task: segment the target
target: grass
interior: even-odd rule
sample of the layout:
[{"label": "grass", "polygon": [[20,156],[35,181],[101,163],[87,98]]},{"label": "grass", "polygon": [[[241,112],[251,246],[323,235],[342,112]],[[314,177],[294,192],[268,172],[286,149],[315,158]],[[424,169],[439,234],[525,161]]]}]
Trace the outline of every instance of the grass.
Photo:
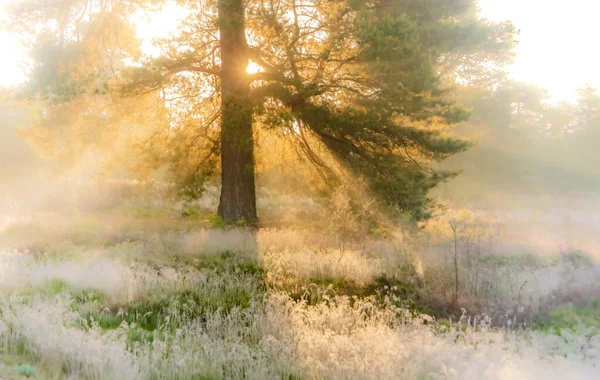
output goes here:
[{"label": "grass", "polygon": [[[62,244],[71,244],[88,248],[109,246],[127,241],[147,241],[147,237],[156,234],[163,234],[173,231],[182,231],[203,228],[210,226],[209,215],[204,216],[198,213],[193,217],[183,217],[180,212],[170,211],[156,211],[145,206],[135,206],[132,211],[118,209],[90,215],[79,212],[65,217],[64,214],[54,213],[45,214],[37,219],[19,221],[11,224],[0,232],[0,246],[40,252],[52,251]],[[49,225],[48,220],[54,221]]]},{"label": "grass", "polygon": [[[600,305],[593,302],[551,310],[535,329],[503,329],[494,327],[489,316],[462,315],[458,304],[451,314],[431,300],[453,284],[442,257],[423,255],[424,284],[415,263],[405,258],[408,243],[398,248],[384,240],[340,251],[333,240],[311,231],[287,230],[281,231],[235,229],[201,213],[199,207],[183,208],[184,212],[142,206],[89,215],[82,213],[53,224],[36,223],[17,225],[0,232],[0,243],[15,242],[14,246],[32,248],[28,253],[0,252],[0,270],[5,282],[0,282],[0,348],[5,357],[0,377],[26,378],[137,379],[289,379],[336,378],[379,379],[406,378],[479,378],[515,376],[543,378],[567,374],[574,378],[595,378],[600,341],[589,329],[600,328]],[[510,257],[483,255],[481,276],[501,282],[503,301],[496,307],[512,306],[513,289],[522,286],[521,274],[528,276],[528,291],[534,274],[542,279],[576,268],[575,276],[594,276],[592,264],[580,259],[574,267],[545,261],[529,254]],[[465,295],[470,278],[465,264]],[[571,335],[558,333],[553,330],[569,330]]]},{"label": "grass", "polygon": [[575,330],[580,327],[591,328],[597,333],[600,329],[600,301],[594,300],[585,305],[562,305],[551,311],[549,315],[538,322],[538,326],[541,328],[559,332],[564,329]]},{"label": "grass", "polygon": [[414,284],[402,279],[398,279],[384,275],[375,278],[371,281],[360,284],[354,281],[343,278],[323,277],[314,277],[307,279],[301,287],[289,290],[290,297],[298,301],[303,300],[312,305],[316,305],[332,297],[341,296],[348,296],[352,305],[358,300],[370,299],[377,305],[382,305],[389,303],[396,307],[406,309],[415,315],[425,314],[436,317],[441,314],[422,302],[422,295],[423,291]]},{"label": "grass", "polygon": [[[106,330],[117,328],[124,322],[129,324],[134,323],[141,328],[148,331],[153,331],[168,322],[170,316],[175,315],[192,320],[220,310],[229,314],[233,308],[248,308],[252,300],[253,295],[246,289],[242,287],[232,287],[216,292],[200,292],[192,290],[184,290],[174,294],[162,294],[158,296],[149,296],[150,298],[137,300],[121,305],[106,306],[99,303],[101,309],[94,312],[87,312],[81,316],[89,323],[93,321]],[[171,329],[175,329],[177,325],[170,325]]]},{"label": "grass", "polygon": [[34,376],[37,372],[37,368],[30,364],[22,364],[17,368],[17,372],[22,376],[26,377],[30,377]]},{"label": "grass", "polygon": [[489,265],[500,268],[505,267],[511,268],[516,266],[525,267],[538,267],[547,264],[549,260],[545,260],[539,256],[533,253],[529,252],[525,252],[520,254],[500,255],[488,255],[481,258],[482,262]]},{"label": "grass", "polygon": [[11,354],[0,354],[0,378],[5,379],[21,380],[26,379],[57,379],[60,377],[56,373],[48,368],[41,368],[34,363],[36,362],[35,358],[28,354],[17,355]]}]

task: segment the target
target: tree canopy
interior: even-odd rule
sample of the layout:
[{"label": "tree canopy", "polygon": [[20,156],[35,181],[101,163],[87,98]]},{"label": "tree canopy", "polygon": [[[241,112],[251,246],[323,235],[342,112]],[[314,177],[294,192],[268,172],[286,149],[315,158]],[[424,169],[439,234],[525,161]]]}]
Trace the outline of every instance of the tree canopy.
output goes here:
[{"label": "tree canopy", "polygon": [[[42,153],[70,162],[87,152],[110,146],[115,163],[129,163],[141,174],[166,166],[185,195],[196,196],[205,181],[221,171],[222,189],[220,213],[226,220],[255,219],[254,194],[255,134],[266,133],[291,142],[326,183],[337,184],[346,176],[366,178],[373,192],[390,208],[411,215],[415,221],[428,218],[435,204],[427,192],[457,172],[434,170],[432,164],[470,147],[470,142],[451,137],[444,131],[451,126],[469,119],[469,111],[456,102],[453,90],[458,84],[475,83],[493,88],[502,78],[502,66],[511,60],[515,31],[511,24],[495,24],[477,18],[476,3],[471,0],[413,0],[381,1],[337,0],[177,1],[187,14],[176,32],[158,42],[160,56],[143,55],[130,15],[139,10],[160,9],[161,1],[52,0],[39,7],[36,1],[20,2],[13,10],[12,26],[28,38],[33,63],[29,82],[22,94],[38,108],[39,122],[25,133]],[[245,72],[250,60],[257,68],[254,73]],[[223,203],[229,201],[236,203],[229,213]]]}]

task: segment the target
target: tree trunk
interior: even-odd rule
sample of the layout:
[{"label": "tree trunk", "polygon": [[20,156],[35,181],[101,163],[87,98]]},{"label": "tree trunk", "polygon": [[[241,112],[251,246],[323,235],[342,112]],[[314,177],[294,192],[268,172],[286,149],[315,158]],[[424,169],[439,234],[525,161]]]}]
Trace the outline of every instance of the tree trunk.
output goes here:
[{"label": "tree trunk", "polygon": [[247,47],[244,22],[244,0],[218,0],[218,18],[220,33],[221,61],[221,89],[222,103],[221,126],[221,169],[222,186],[218,213],[225,222],[236,222],[242,220],[248,223],[253,223],[257,221],[254,169],[254,147],[252,123],[252,105],[249,98],[249,81],[245,70],[248,64]]}]

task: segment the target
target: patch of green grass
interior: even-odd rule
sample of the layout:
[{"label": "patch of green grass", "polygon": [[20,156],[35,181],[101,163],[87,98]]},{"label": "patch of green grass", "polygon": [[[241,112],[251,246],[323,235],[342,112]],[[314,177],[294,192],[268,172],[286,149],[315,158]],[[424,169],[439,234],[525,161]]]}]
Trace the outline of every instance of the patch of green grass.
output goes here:
[{"label": "patch of green grass", "polygon": [[128,324],[127,335],[128,341],[131,345],[152,343],[156,334],[173,333],[180,325],[182,321],[203,320],[218,309],[229,312],[235,307],[246,308],[250,306],[252,296],[242,289],[234,289],[216,294],[206,293],[201,294],[193,291],[184,291],[171,297],[167,296],[155,299],[134,301],[119,308],[106,309],[82,313],[82,328],[96,324],[103,329],[110,330],[120,328],[124,322]]},{"label": "patch of green grass", "polygon": [[100,304],[106,300],[106,294],[102,291],[93,289],[73,290],[69,284],[65,280],[55,278],[47,281],[45,284],[38,288],[30,288],[24,291],[20,291],[17,293],[22,299],[23,303],[27,304],[37,296],[42,296],[48,298],[52,298],[59,295],[68,294],[72,302],[72,308],[76,310],[83,305],[96,304]]},{"label": "patch of green grass", "polygon": [[6,354],[2,353],[4,354],[0,354],[0,364],[1,362],[4,366],[13,367],[18,366],[25,362],[29,362],[34,360],[33,359],[30,355],[26,354]]},{"label": "patch of green grass", "polygon": [[351,295],[355,293],[361,289],[355,282],[347,280],[343,277],[336,278],[327,276],[321,277],[312,277],[308,280],[313,284],[324,287],[331,285],[331,289],[342,294]]},{"label": "patch of green grass", "polygon": [[178,256],[174,256],[174,260],[180,265],[188,265],[197,270],[201,271],[206,269],[219,271],[226,270],[230,262],[230,257],[229,253],[225,252],[220,254],[200,255],[195,256],[191,260],[185,261],[181,260]]},{"label": "patch of green grass", "polygon": [[17,369],[17,371],[21,376],[30,377],[34,376],[37,372],[37,368],[30,364],[21,364]]},{"label": "patch of green grass", "polygon": [[564,305],[557,308],[550,313],[548,317],[538,323],[538,327],[545,329],[550,329],[559,332],[563,329],[574,329],[579,326],[583,326],[587,328],[594,328],[600,331],[600,302],[596,300],[586,305],[580,305],[576,306],[570,305]]},{"label": "patch of green grass", "polygon": [[4,246],[19,249],[27,249],[31,250],[40,247],[47,246],[48,242],[56,240],[51,233],[38,224],[36,223],[16,223],[10,225],[0,232],[0,246]]},{"label": "patch of green grass", "polygon": [[78,261],[87,247],[76,245],[68,239],[59,243],[48,242],[41,244],[36,244],[30,247],[29,250],[36,260],[46,260],[51,259],[57,261]]},{"label": "patch of green grass", "polygon": [[178,256],[173,256],[173,261],[180,265],[188,265],[195,269],[200,271],[207,270],[214,271],[218,273],[229,272],[233,272],[256,276],[260,279],[264,276],[265,270],[255,261],[248,258],[242,257],[230,251],[224,251],[218,254],[206,255],[199,255],[194,257],[190,260],[186,261],[181,260]]},{"label": "patch of green grass", "polygon": [[323,301],[326,297],[337,296],[341,296],[345,295],[351,297],[356,295],[360,297],[364,297],[364,287],[351,280],[347,280],[342,277],[336,278],[328,276],[309,277],[299,289],[287,289],[291,297],[296,300],[304,299],[311,305],[315,305]]},{"label": "patch of green grass", "polygon": [[[159,330],[174,331],[179,325],[180,321],[202,319],[219,310],[225,313],[229,313],[235,308],[248,308],[256,295],[252,289],[248,289],[244,286],[237,286],[233,284],[223,284],[222,286],[211,288],[185,289],[179,290],[175,293],[157,293],[150,291],[146,297],[134,300],[122,305],[115,305],[107,307],[103,304],[105,295],[97,292],[80,292],[73,295],[74,299],[84,303],[78,306],[75,302],[73,307],[75,310],[79,309],[82,317],[81,324],[82,328],[95,324],[104,329],[117,329],[125,322],[129,325],[135,325],[136,329],[129,331],[130,339],[134,341],[140,340],[147,341],[150,336],[144,332]],[[220,276],[215,271],[212,276]]]},{"label": "patch of green grass", "polygon": [[437,312],[426,305],[422,303],[422,298],[419,288],[412,283],[404,280],[393,277],[389,277],[384,275],[373,280],[366,288],[366,294],[375,294],[381,303],[387,296],[396,306],[405,308],[409,310],[414,314],[426,314],[432,316],[438,316]]},{"label": "patch of green grass", "polygon": [[400,280],[393,277],[381,276],[366,284],[360,284],[342,277],[338,278],[326,277],[310,277],[301,289],[290,291],[290,295],[294,300],[304,299],[311,305],[317,304],[323,301],[325,297],[338,296],[356,297],[362,299],[369,297],[374,298],[378,305],[382,306],[389,301],[396,306],[408,309],[415,314],[425,314],[433,316],[438,316],[435,311],[422,303],[420,293],[418,288],[409,282]]},{"label": "patch of green grass", "polygon": [[481,262],[488,265],[498,268],[505,267],[512,267],[516,266],[525,267],[537,267],[542,266],[548,264],[548,261],[542,257],[532,253],[524,252],[526,253],[507,255],[488,255],[481,258]]},{"label": "patch of green grass", "polygon": [[[224,277],[233,279],[232,283],[225,282],[215,287],[182,288],[174,292],[163,292],[159,290],[151,290],[145,295],[124,304],[116,305],[105,305],[106,297],[104,293],[90,290],[71,293],[73,310],[80,312],[82,318],[79,327],[86,328],[93,323],[104,329],[117,329],[124,323],[130,326],[127,333],[130,342],[151,342],[155,331],[173,331],[178,327],[181,320],[202,320],[217,310],[228,314],[235,308],[248,308],[254,298],[266,290],[264,269],[258,263],[230,252],[224,252],[214,255],[203,255],[185,259],[179,256],[173,256],[163,265],[154,265],[156,271],[166,267],[172,267],[182,272],[201,272],[210,277]],[[248,281],[255,284],[248,287]],[[239,279],[245,279],[238,284]]]},{"label": "patch of green grass", "polygon": [[570,252],[564,253],[561,259],[577,267],[581,267],[590,266],[594,265],[594,261],[588,254],[583,251],[579,250],[575,250]]},{"label": "patch of green grass", "polygon": [[145,329],[137,327],[127,329],[127,340],[130,347],[134,347],[137,345],[143,346],[152,344],[154,340],[157,333],[163,340],[165,337],[165,333],[161,333],[160,331],[149,331]]},{"label": "patch of green grass", "polygon": [[227,227],[227,225],[223,219],[220,216],[216,215],[210,215],[208,219],[209,219],[210,224],[211,228],[218,229],[223,229]]},{"label": "patch of green grass", "polygon": [[59,374],[46,367],[38,367],[34,358],[29,353],[13,354],[6,354],[0,354],[0,379],[11,379],[15,380],[22,379],[42,379],[46,380],[51,379],[57,379],[62,378]]},{"label": "patch of green grass", "polygon": [[131,214],[137,218],[149,218],[151,217],[153,213],[151,209],[149,207],[140,205],[134,205],[131,209]]},{"label": "patch of green grass", "polygon": [[52,279],[47,282],[43,288],[43,293],[49,296],[66,293],[70,292],[71,287],[67,282],[61,279]]},{"label": "patch of green grass", "polygon": [[241,272],[246,274],[253,275],[261,277],[265,274],[265,270],[261,266],[254,262],[250,261],[246,261],[246,262],[239,263],[237,266]]},{"label": "patch of green grass", "polygon": [[80,304],[91,303],[103,303],[106,297],[106,293],[102,292],[102,291],[90,289],[91,290],[83,290],[71,293],[71,297],[73,301]]},{"label": "patch of green grass", "polygon": [[182,212],[182,216],[184,216],[189,219],[196,220],[200,219],[201,214],[200,213],[197,207],[193,206],[189,206],[185,207]]},{"label": "patch of green grass", "polygon": [[14,223],[7,226],[0,234],[0,241],[6,241],[19,240],[37,236],[44,231],[40,225],[35,223]]},{"label": "patch of green grass", "polygon": [[96,323],[100,327],[104,329],[115,329],[121,326],[125,322],[128,324],[134,324],[139,328],[148,331],[153,331],[159,328],[168,320],[167,316],[173,313],[172,303],[176,309],[182,297],[176,296],[174,300],[170,300],[168,297],[146,300],[136,300],[120,307],[114,307],[110,308],[100,307],[95,311],[88,311],[81,314],[86,326]]}]

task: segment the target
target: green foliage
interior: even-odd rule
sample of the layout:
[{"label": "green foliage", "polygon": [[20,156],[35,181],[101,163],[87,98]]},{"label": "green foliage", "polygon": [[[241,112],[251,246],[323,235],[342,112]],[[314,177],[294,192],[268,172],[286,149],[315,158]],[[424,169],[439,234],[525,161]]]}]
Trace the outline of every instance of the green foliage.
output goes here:
[{"label": "green foliage", "polygon": [[182,215],[186,217],[194,220],[198,220],[200,217],[200,213],[196,207],[192,205],[185,206]]},{"label": "green foliage", "polygon": [[22,364],[17,368],[17,372],[22,376],[29,377],[35,376],[37,372],[37,368],[34,366],[30,364]]},{"label": "green foliage", "polygon": [[220,229],[224,229],[227,225],[223,219],[218,215],[210,215],[209,218],[211,228]]},{"label": "green foliage", "polygon": [[366,289],[368,294],[376,294],[379,302],[384,302],[387,296],[396,306],[408,309],[415,314],[424,314],[436,316],[438,313],[422,302],[420,291],[415,282],[410,280],[414,279],[414,268],[411,265],[408,273],[413,272],[409,275],[400,279],[386,276],[377,277]]},{"label": "green foliage", "polygon": [[187,264],[198,270],[204,270],[208,269],[212,272],[220,274],[234,272],[243,275],[249,275],[256,278],[260,281],[264,280],[265,270],[257,263],[250,259],[241,257],[230,251],[226,251],[213,255],[202,255],[201,257],[185,264]]},{"label": "green foliage", "polygon": [[134,300],[124,305],[113,307],[109,309],[99,306],[97,311],[82,312],[83,326],[88,326],[94,323],[104,329],[115,329],[120,327],[123,323],[134,324],[138,329],[131,333],[131,339],[141,339],[140,334],[145,337],[143,330],[150,332],[160,329],[172,331],[178,327],[178,319],[172,317],[182,318],[192,320],[205,318],[210,314],[219,311],[229,313],[234,308],[248,308],[253,297],[248,290],[240,287],[228,287],[219,291],[213,292],[199,292],[192,290],[184,290],[175,294],[165,294],[151,295],[145,299]]},{"label": "green foliage", "polygon": [[458,136],[470,135],[477,139],[477,146],[469,151],[451,158],[437,168],[448,170],[466,168],[460,177],[448,185],[447,191],[452,198],[472,198],[476,196],[483,200],[497,200],[499,193],[509,194],[512,199],[517,194],[521,196],[581,196],[583,192],[593,196],[600,187],[600,176],[595,164],[596,144],[600,122],[600,98],[595,90],[588,87],[580,90],[577,102],[552,103],[548,91],[531,84],[509,81],[502,81],[494,88],[472,86],[463,88],[458,91],[460,101],[472,109],[472,116],[468,123],[463,123],[456,131]]},{"label": "green foliage", "polygon": [[480,258],[481,262],[497,268],[531,267],[540,267],[548,262],[538,254],[525,252],[520,254],[487,255]]},{"label": "green foliage", "polygon": [[44,288],[48,294],[53,295],[65,293],[69,292],[71,288],[67,282],[63,280],[59,279],[51,279]]},{"label": "green foliage", "polygon": [[[363,1],[315,1],[305,6],[286,0],[274,7],[263,1],[245,4],[245,20],[215,22],[216,5],[231,9],[222,2],[202,2],[202,6],[181,3],[192,11],[177,33],[161,42],[162,57],[141,59],[130,16],[139,8],[150,9],[155,2],[134,2],[130,7],[114,1],[102,2],[87,20],[69,18],[84,7],[83,2],[73,1],[56,11],[17,6],[11,14],[14,26],[34,41],[31,51],[35,69],[25,95],[30,98],[41,99],[39,121],[28,132],[28,139],[46,155],[71,164],[88,151],[112,152],[143,176],[166,168],[184,200],[199,198],[207,181],[217,175],[221,133],[216,125],[222,116],[221,85],[247,79],[251,92],[235,99],[254,113],[255,130],[267,126],[284,138],[316,168],[314,174],[332,186],[343,180],[346,171],[368,179],[373,192],[400,214],[407,214],[417,221],[429,218],[436,204],[427,193],[437,185],[456,175],[456,171],[434,171],[432,165],[468,148],[470,143],[449,137],[443,130],[468,118],[468,111],[454,102],[450,92],[453,79],[473,80],[472,71],[493,80],[507,61],[514,42],[514,28],[508,24],[495,24],[477,19],[473,0],[383,1],[376,5]],[[238,62],[254,61],[263,71],[246,77],[242,67],[224,73],[220,66],[225,49],[213,37],[233,25],[253,36],[243,58],[236,55]],[[48,26],[57,20],[58,27],[37,32],[29,25],[34,21]],[[229,148],[251,152],[253,148],[241,145]],[[139,67],[126,67],[125,60],[133,60]],[[319,25],[300,22],[309,18]]]},{"label": "green foliage", "polygon": [[[298,121],[294,128],[304,130],[322,143],[338,162],[342,163],[351,171],[368,179],[372,189],[386,202],[419,221],[430,217],[435,204],[427,195],[432,188],[457,174],[453,171],[437,172],[430,169],[432,162],[440,161],[469,147],[470,143],[444,136],[443,129],[468,118],[468,112],[448,99],[448,90],[441,80],[436,63],[441,55],[469,50],[490,53],[486,56],[494,61],[492,50],[500,54],[503,50],[489,41],[506,41],[504,48],[509,49],[512,44],[511,26],[497,27],[496,32],[502,31],[502,38],[490,31],[496,27],[470,18],[465,13],[465,7],[443,7],[440,13],[429,13],[428,4],[413,4],[406,9],[388,4],[374,10],[357,2],[354,23],[342,19],[335,26],[343,30],[344,36],[358,44],[354,58],[346,58],[351,53],[338,51],[336,46],[327,50],[328,58],[336,54],[349,60],[348,65],[340,64],[340,71],[355,66],[363,69],[359,75],[348,73],[353,83],[351,92],[346,89],[347,84],[330,79],[333,83],[326,86],[317,83],[308,88],[292,83],[288,86],[273,84],[256,89],[258,103],[273,97],[288,107],[292,118]],[[464,26],[465,30],[482,32],[483,38],[469,40],[459,38],[459,29]],[[300,141],[313,164],[324,167],[323,160],[314,157],[314,152],[303,137]],[[326,100],[340,95],[344,95],[344,102],[333,102]],[[457,17],[461,22],[447,23],[445,19]],[[438,15],[424,19],[420,16],[427,13]],[[387,6],[396,11],[385,13]],[[289,123],[282,117],[281,124]],[[327,67],[328,61],[324,60],[322,65]],[[324,28],[334,28],[327,23]]]},{"label": "green foliage", "polygon": [[176,170],[173,170],[174,178],[177,190],[177,196],[181,199],[188,201],[199,199],[205,191],[205,187],[209,180],[213,179],[216,173],[216,160],[212,159],[206,162],[199,170],[190,172],[187,168],[180,172]]},{"label": "green foliage", "polygon": [[[28,122],[30,118],[25,107],[12,100],[3,99],[11,95],[0,90],[0,98],[2,102],[0,106],[0,176],[6,184],[10,184],[10,181],[31,175],[31,169],[35,169],[40,163],[31,148],[17,133],[18,129]],[[4,188],[10,191],[11,187],[9,186]]]},{"label": "green foliage", "polygon": [[[209,279],[217,280],[221,278],[230,280],[217,287],[183,287],[174,292],[167,292],[151,290],[123,304],[106,304],[109,300],[103,292],[95,291],[71,292],[72,308],[82,316],[80,328],[87,328],[93,324],[105,329],[116,329],[122,327],[124,323],[128,325],[127,334],[129,343],[133,345],[151,343],[156,334],[172,333],[185,321],[204,320],[214,313],[229,313],[234,309],[244,309],[250,307],[252,302],[258,301],[263,288],[264,270],[254,262],[240,258],[228,252],[215,255],[202,256],[199,260],[177,263],[178,270],[184,272],[190,270],[203,272]],[[238,279],[246,279],[254,283],[260,292],[256,293],[244,283],[237,283]]]},{"label": "green foliage", "polygon": [[539,322],[538,325],[543,328],[553,330],[558,334],[563,329],[575,329],[581,326],[588,328],[595,328],[595,335],[600,329],[600,304],[597,300],[589,302],[587,305],[571,306],[573,305],[563,305],[553,310],[547,318]]},{"label": "green foliage", "polygon": [[106,294],[102,291],[90,289],[91,290],[84,290],[73,292],[71,292],[71,297],[74,302],[82,304],[89,303],[100,303],[104,302],[106,298]]},{"label": "green foliage", "polygon": [[576,251],[571,251],[561,254],[560,259],[569,263],[577,267],[592,267],[595,263],[594,259],[584,252],[580,250],[574,250]]},{"label": "green foliage", "polygon": [[148,218],[152,216],[152,211],[149,207],[140,205],[136,205],[132,207],[132,213],[135,217],[140,218]]},{"label": "green foliage", "polygon": [[437,315],[438,313],[425,304],[422,300],[419,289],[411,278],[411,274],[407,272],[406,277],[398,278],[386,276],[380,276],[365,284],[359,284],[353,281],[344,278],[320,277],[315,277],[309,278],[304,286],[298,291],[291,291],[291,297],[298,300],[302,299],[313,305],[326,301],[329,297],[338,296],[349,296],[353,302],[357,299],[371,298],[376,304],[382,307],[390,303],[395,306],[407,309],[416,314],[425,314],[433,316]]}]

